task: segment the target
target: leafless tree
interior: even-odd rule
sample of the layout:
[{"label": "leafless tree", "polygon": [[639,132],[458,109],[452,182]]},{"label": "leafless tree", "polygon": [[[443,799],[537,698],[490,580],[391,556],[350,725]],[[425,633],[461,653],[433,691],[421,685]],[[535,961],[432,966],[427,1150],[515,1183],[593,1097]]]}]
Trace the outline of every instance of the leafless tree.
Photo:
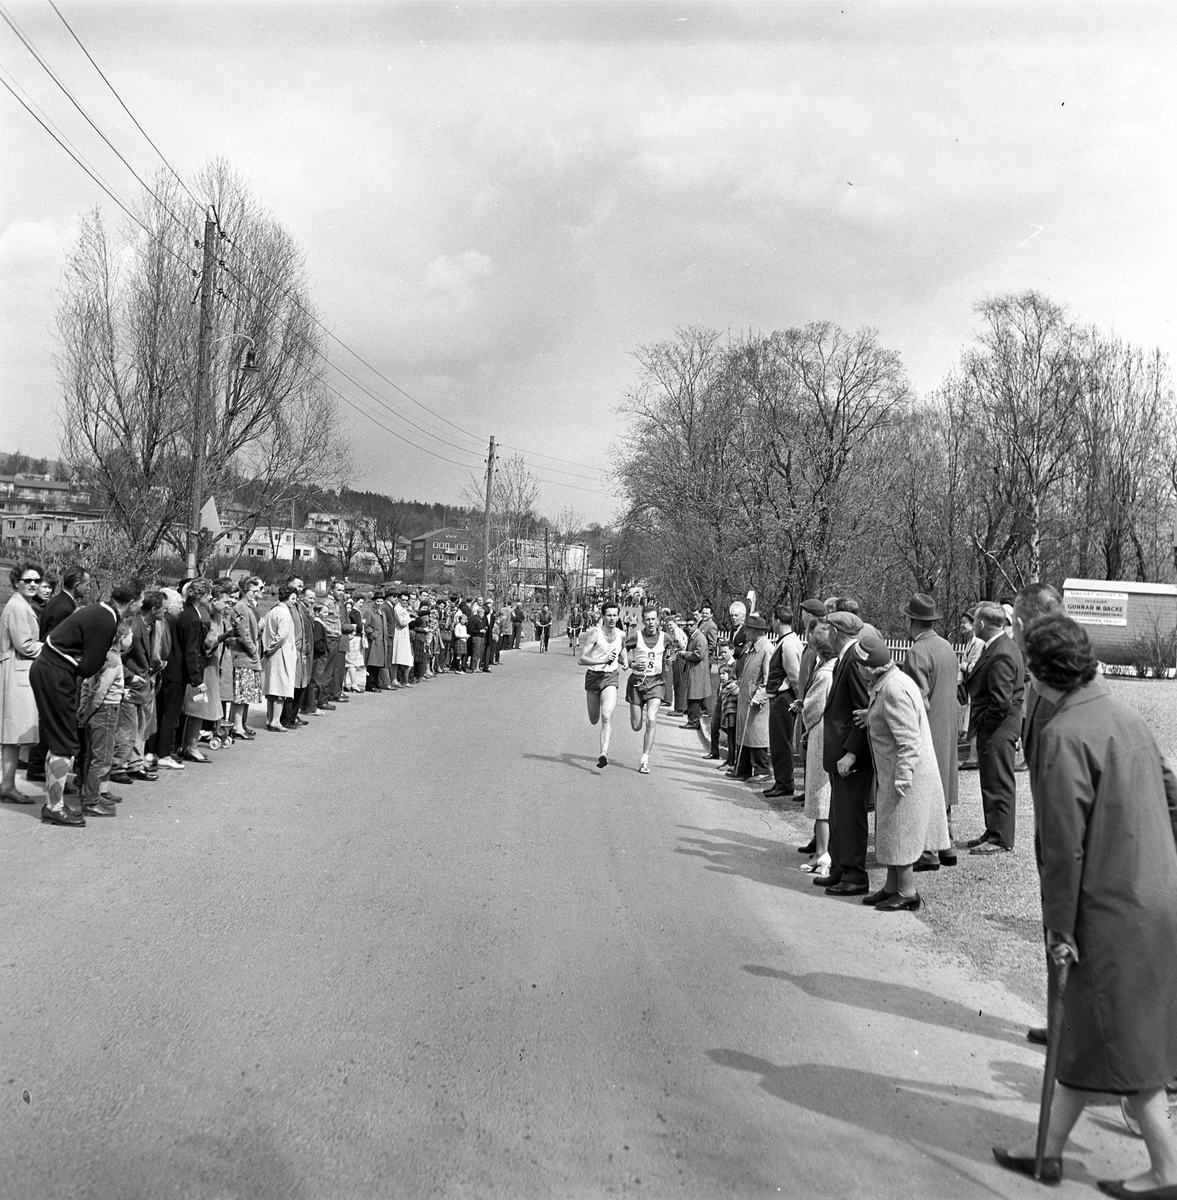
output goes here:
[{"label": "leafless tree", "polygon": [[[129,223],[112,244],[98,210],[86,217],[67,269],[60,306],[63,451],[73,470],[88,479],[104,500],[110,519],[146,559],[165,542],[183,550],[191,491],[192,438],[197,348],[197,312],[192,302],[195,285],[187,267],[192,247],[172,213],[193,216],[176,186],[161,174],[138,208],[146,230]],[[262,501],[256,508],[254,528],[309,484],[337,485],[349,472],[348,454],[334,402],[323,381],[322,336],[311,309],[302,253],[288,233],[256,203],[242,179],[218,160],[198,175],[194,189],[210,197],[226,236],[217,248],[220,263],[212,345],[212,411],[207,414],[205,478],[209,492],[224,504],[248,480]],[[256,347],[257,375],[242,371],[250,347]]]}]

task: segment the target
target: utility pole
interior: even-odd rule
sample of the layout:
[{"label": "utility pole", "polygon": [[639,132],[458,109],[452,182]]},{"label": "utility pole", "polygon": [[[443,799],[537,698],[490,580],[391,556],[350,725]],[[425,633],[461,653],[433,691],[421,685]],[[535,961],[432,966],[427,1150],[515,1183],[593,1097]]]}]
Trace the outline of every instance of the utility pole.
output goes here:
[{"label": "utility pole", "polygon": [[491,510],[493,479],[495,463],[495,440],[493,434],[489,441],[489,449],[487,462],[483,557],[481,593],[485,601],[489,599],[489,565],[491,530]]},{"label": "utility pole", "polygon": [[211,405],[211,359],[217,227],[211,212],[206,212],[200,291],[201,298],[198,343],[198,364],[193,416],[192,485],[187,560],[187,575],[197,575],[198,554],[201,529],[201,512],[203,504],[205,445],[205,416]]},{"label": "utility pole", "polygon": [[550,603],[550,575],[551,569],[549,535],[549,527],[545,525],[545,588],[545,603]]}]

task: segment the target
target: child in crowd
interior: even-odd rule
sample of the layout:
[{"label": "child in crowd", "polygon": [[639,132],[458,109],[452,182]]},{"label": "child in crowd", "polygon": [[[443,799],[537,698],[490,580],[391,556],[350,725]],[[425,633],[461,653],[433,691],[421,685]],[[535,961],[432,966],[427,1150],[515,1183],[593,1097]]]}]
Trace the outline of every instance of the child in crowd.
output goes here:
[{"label": "child in crowd", "polygon": [[129,625],[124,624],[107,654],[103,668],[99,674],[83,681],[79,693],[78,725],[82,732],[79,776],[83,815],[112,818],[118,814],[113,805],[122,799],[109,792],[109,777],[113,763],[120,708],[126,693],[122,653],[131,646],[132,637]]},{"label": "child in crowd", "polygon": [[453,649],[452,670],[462,672],[466,671],[467,659],[467,628],[464,615],[459,608],[455,613],[453,629]]}]

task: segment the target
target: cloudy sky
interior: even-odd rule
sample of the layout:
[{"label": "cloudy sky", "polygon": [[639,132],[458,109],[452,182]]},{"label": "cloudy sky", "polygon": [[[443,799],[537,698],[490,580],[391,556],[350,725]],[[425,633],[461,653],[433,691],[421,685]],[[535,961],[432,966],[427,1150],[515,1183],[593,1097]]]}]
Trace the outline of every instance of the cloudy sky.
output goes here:
[{"label": "cloudy sky", "polygon": [[[625,424],[616,411],[636,377],[632,351],[687,324],[768,331],[819,319],[873,327],[903,358],[917,392],[933,389],[973,333],[972,303],[986,294],[1037,286],[1084,319],[1173,353],[1177,4],[1130,4],[521,2],[515,3],[109,3],[57,0],[61,12],[172,165],[186,175],[216,154],[228,159],[305,248],[315,298],[331,330],[424,408],[333,350],[364,385],[438,435],[408,434],[443,457],[418,450],[344,405],[360,487],[453,503],[481,467],[488,435],[528,454],[547,514],[571,506],[587,519],[607,520],[620,505],[604,477]],[[0,449],[55,452],[54,295],[80,214],[94,204],[115,208],[7,93],[0,89]],[[5,0],[2,6],[142,176],[160,166],[46,0]],[[0,76],[24,88],[129,202],[137,185],[6,27],[0,26]],[[344,390],[392,428],[405,427],[353,387]]]}]

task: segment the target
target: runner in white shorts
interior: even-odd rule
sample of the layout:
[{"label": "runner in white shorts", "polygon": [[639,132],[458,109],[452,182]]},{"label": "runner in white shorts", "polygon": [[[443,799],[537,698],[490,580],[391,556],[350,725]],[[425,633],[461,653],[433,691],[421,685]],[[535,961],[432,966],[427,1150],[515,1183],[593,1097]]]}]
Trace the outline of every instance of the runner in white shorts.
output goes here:
[{"label": "runner in white shorts", "polygon": [[620,667],[629,666],[623,636],[617,626],[620,611],[617,603],[607,602],[603,606],[600,624],[591,629],[580,654],[578,661],[587,668],[585,682],[586,700],[589,719],[592,725],[600,724],[600,754],[597,764],[600,769],[607,766],[612,717],[617,701],[617,691],[620,678]]},{"label": "runner in white shorts", "polygon": [[631,673],[627,684],[626,699],[630,706],[631,727],[635,732],[643,731],[643,745],[638,771],[643,774],[649,774],[649,756],[655,740],[658,713],[667,696],[665,673],[668,663],[666,652],[669,648],[669,640],[666,633],[659,628],[659,613],[656,606],[650,605],[642,609],[642,628],[635,632],[627,643]]}]

